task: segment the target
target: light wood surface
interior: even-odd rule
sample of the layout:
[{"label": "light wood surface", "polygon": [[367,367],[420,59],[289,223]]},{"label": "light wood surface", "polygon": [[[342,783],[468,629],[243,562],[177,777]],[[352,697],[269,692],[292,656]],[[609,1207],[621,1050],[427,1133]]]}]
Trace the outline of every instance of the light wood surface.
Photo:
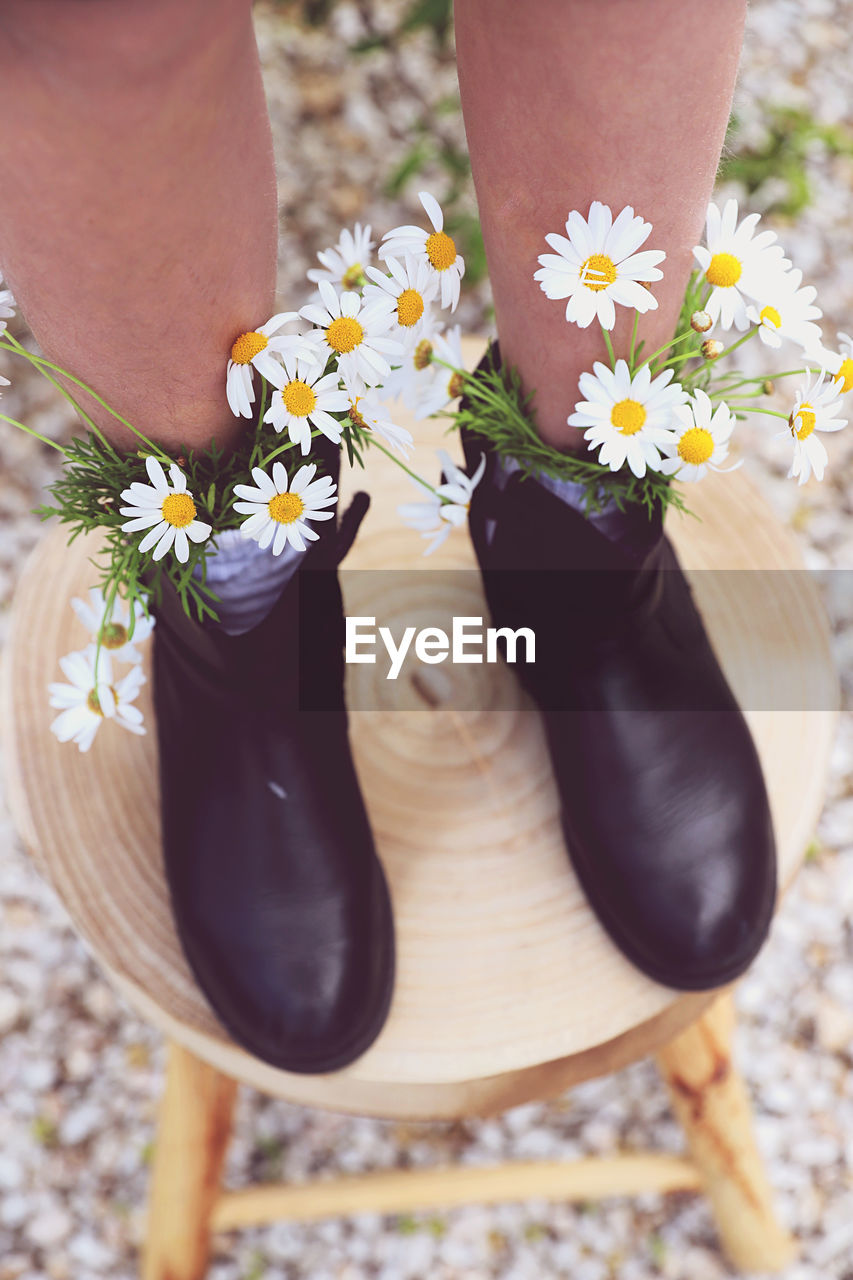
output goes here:
[{"label": "light wood surface", "polygon": [[755,1143],[750,1105],[744,1084],[732,1061],[732,1039],[735,1021],[731,996],[718,1000],[701,1019],[663,1049],[657,1061],[668,1087],[671,1103],[687,1137],[689,1148],[708,1195],[724,1248],[735,1266],[750,1271],[779,1270],[795,1259],[796,1249],[792,1239],[777,1222],[773,1211],[770,1186]]},{"label": "light wood surface", "polygon": [[237,1084],[178,1045],[172,1043],[160,1112],[149,1196],[149,1222],[143,1254],[142,1280],[195,1280],[205,1274],[209,1253],[211,1213],[220,1196],[222,1167],[230,1135]]},{"label": "light wood surface", "polygon": [[288,1219],[300,1222],[365,1212],[387,1214],[524,1200],[585,1201],[650,1192],[707,1191],[726,1253],[735,1266],[765,1273],[783,1268],[796,1256],[796,1245],[774,1218],[768,1183],[756,1148],[747,1094],[732,1058],[734,1008],[731,993],[723,993],[695,1023],[659,1052],[658,1062],[688,1141],[688,1156],[641,1151],[619,1151],[602,1158],[583,1158],[568,1162],[520,1161],[490,1165],[413,1168],[320,1178],[294,1184],[264,1184],[231,1191],[218,1186],[233,1106],[235,1084],[180,1046],[171,1045],[159,1127],[143,1258],[143,1280],[201,1280],[206,1272],[210,1233],[231,1231]]},{"label": "light wood surface", "polygon": [[[502,666],[471,668],[485,685],[482,711],[392,710],[355,712],[352,718],[354,751],[377,841],[391,883],[399,945],[397,986],[389,1021],[374,1047],[344,1071],[325,1077],[290,1076],[251,1059],[227,1040],[191,978],[174,934],[161,867],[154,734],[138,739],[107,723],[87,756],[54,741],[45,684],[60,677],[57,658],[87,640],[67,601],[96,581],[88,559],[98,547],[95,537],[65,546],[65,531],[57,526],[45,537],[21,575],[4,667],[2,719],[11,804],[20,835],[61,897],[83,937],[134,1005],[165,1032],[229,1075],[294,1101],[369,1114],[441,1116],[499,1109],[618,1067],[661,1046],[697,1017],[711,997],[677,994],[644,978],[612,946],[585,902],[565,853],[557,819],[557,801],[539,722]],[[767,700],[798,698],[817,709],[749,713],[771,791],[783,886],[791,880],[818,816],[834,725],[834,689],[824,620],[814,587],[804,574],[755,574],[745,592],[731,575],[698,573],[703,569],[799,569],[801,562],[793,537],[774,520],[745,476],[712,476],[689,493],[697,519],[671,519],[669,526],[734,687],[753,690],[760,674]],[[409,479],[378,453],[356,478],[370,488],[374,501],[346,568],[474,568],[466,532],[455,531],[439,553],[424,561],[420,536],[401,527],[395,506],[417,496]],[[396,603],[382,598],[381,574],[345,575],[348,612],[378,614],[392,627]],[[359,705],[374,695],[420,706],[418,686],[401,677],[395,691],[378,686],[382,668],[350,667],[350,688]],[[438,422],[411,424],[419,445],[414,465],[435,476],[435,446],[457,448]],[[456,613],[485,614],[476,573],[459,585],[452,607]],[[140,702],[151,726],[150,684]]]}]

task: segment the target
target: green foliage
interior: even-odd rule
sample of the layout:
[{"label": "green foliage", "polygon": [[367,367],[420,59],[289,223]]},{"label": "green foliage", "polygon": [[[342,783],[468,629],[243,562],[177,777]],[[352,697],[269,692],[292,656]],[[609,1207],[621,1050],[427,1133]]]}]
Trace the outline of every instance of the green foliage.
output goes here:
[{"label": "green foliage", "polygon": [[[54,501],[35,509],[42,520],[55,516],[70,527],[69,544],[80,534],[100,529],[106,537],[95,562],[108,611],[120,588],[131,609],[130,638],[133,634],[134,606],[138,602],[147,616],[149,593],[159,601],[164,574],[171,581],[188,616],[218,618],[213,602],[218,598],[206,584],[207,557],[214,551],[214,536],[200,543],[189,542],[189,560],[182,566],[171,552],[155,565],[150,554],[140,554],[137,548],[143,533],[125,533],[121,493],[135,482],[150,484],[144,460],[156,455],[165,469],[176,461],[186,477],[188,491],[192,494],[198,517],[217,532],[240,527],[245,517],[233,509],[235,483],[251,483],[251,469],[257,465],[267,469],[276,459],[286,464],[290,478],[305,461],[315,461],[322,475],[323,461],[313,455],[305,459],[287,436],[281,437],[270,424],[263,423],[268,387],[264,382],[255,428],[243,433],[233,451],[226,453],[214,439],[206,449],[191,449],[172,458],[156,446],[120,454],[100,432],[73,438],[67,447],[65,463],[60,476],[49,488]],[[351,465],[363,465],[363,453],[371,434],[339,413],[343,431],[343,444]],[[200,577],[193,575],[198,565]]]},{"label": "green foliage", "polygon": [[765,211],[793,219],[811,204],[813,196],[806,165],[816,143],[832,156],[853,156],[853,131],[839,125],[825,124],[815,120],[807,110],[779,104],[766,106],[766,136],[760,146],[741,146],[738,142],[740,123],[736,116],[732,116],[727,137],[727,148],[720,166],[719,176],[721,180],[735,180],[743,185],[748,196],[754,195],[769,180],[784,183],[784,193],[766,205]]},{"label": "green foliage", "polygon": [[587,510],[597,510],[611,498],[620,510],[631,504],[643,505],[651,517],[657,508],[671,506],[686,510],[682,496],[666,476],[649,470],[641,480],[623,469],[616,473],[588,456],[564,453],[547,444],[537,432],[531,394],[524,395],[519,374],[515,368],[484,368],[465,378],[464,399],[452,418],[455,427],[485,438],[500,457],[516,459],[525,477],[535,476],[539,473],[583,484],[586,488]]}]

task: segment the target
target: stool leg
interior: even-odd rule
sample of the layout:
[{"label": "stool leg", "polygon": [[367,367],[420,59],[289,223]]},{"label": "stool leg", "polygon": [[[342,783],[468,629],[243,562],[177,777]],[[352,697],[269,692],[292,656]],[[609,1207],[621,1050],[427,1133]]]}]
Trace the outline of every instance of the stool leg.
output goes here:
[{"label": "stool leg", "polygon": [[717,998],[705,1014],[657,1055],[657,1061],[669,1091],[673,1109],[685,1131],[689,1147],[705,1183],[723,1245],[735,1266],[750,1271],[780,1270],[796,1256],[794,1242],[777,1221],[773,1213],[771,1189],[754,1138],[750,1105],[744,1082],[734,1066],[731,1055],[735,1018],[733,998],[729,992]]},{"label": "stool leg", "polygon": [[143,1251],[142,1280],[203,1280],[209,1255],[209,1220],[220,1189],[221,1171],[230,1134],[236,1083],[173,1042],[170,1046],[166,1082],[160,1110],[149,1204],[147,1236]]}]

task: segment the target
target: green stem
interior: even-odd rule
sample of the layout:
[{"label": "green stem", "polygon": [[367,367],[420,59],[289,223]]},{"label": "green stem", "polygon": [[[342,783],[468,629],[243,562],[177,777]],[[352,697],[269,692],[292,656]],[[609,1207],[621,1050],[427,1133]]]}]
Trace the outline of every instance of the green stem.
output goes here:
[{"label": "green stem", "polygon": [[[87,425],[90,431],[100,439],[105,446],[118,456],[103,432],[67,389],[62,386],[61,382],[43,369],[39,369],[40,374],[56,388],[59,392],[71,405]],[[6,347],[6,349],[12,349],[14,353],[32,361],[33,355],[11,335],[7,333],[8,342],[13,344],[12,348]]]},{"label": "green stem", "polygon": [[763,414],[769,416],[774,416],[788,423],[789,415],[772,410],[752,406],[748,410],[749,413],[754,413]]},{"label": "green stem", "polygon": [[[263,468],[281,454],[295,447],[297,442],[289,440],[278,447],[264,457],[261,458],[258,464]],[[324,433],[318,427],[311,431],[311,440]]]},{"label": "green stem", "polygon": [[173,460],[161,447],[149,439],[87,384],[52,362],[26,351],[26,357],[41,371],[45,368],[49,368],[82,389],[117,420],[148,446],[161,459],[170,464]]},{"label": "green stem", "polygon": [[616,364],[616,359],[613,345],[610,333],[599,320],[601,329],[605,342],[610,360],[611,370],[615,372]]},{"label": "green stem", "polygon": [[378,449],[391,459],[407,474],[421,486],[428,489],[437,496],[439,496],[437,487],[431,485],[426,481],[411,470],[407,465],[403,463],[395,453],[378,441],[372,433],[369,442],[371,446]]},{"label": "green stem", "polygon": [[665,344],[642,362],[639,368],[649,365],[665,352],[686,339],[693,336],[693,330],[690,329],[672,339]]},{"label": "green stem", "polygon": [[266,380],[262,379],[262,387],[256,429],[256,436],[249,462],[249,472],[255,464],[256,459],[260,452],[264,418],[267,405],[267,384]]},{"label": "green stem", "polygon": [[42,435],[33,429],[28,427],[22,423],[7,415],[0,414],[0,420],[5,421],[16,427],[31,436],[46,444],[67,456],[67,450],[57,442]]},{"label": "green stem", "polygon": [[629,370],[633,373],[636,345],[636,341],[638,333],[639,311],[635,311],[632,329],[629,358]]},{"label": "green stem", "polygon": [[736,341],[722,351],[716,359],[721,360],[743,345],[747,341],[754,337],[758,332],[758,328],[756,327],[749,330]]}]

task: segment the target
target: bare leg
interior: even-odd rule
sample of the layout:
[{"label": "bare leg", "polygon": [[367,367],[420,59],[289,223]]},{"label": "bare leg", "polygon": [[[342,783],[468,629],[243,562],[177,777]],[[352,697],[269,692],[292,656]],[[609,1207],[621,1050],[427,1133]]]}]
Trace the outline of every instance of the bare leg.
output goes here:
[{"label": "bare leg", "polygon": [[[665,249],[664,280],[653,287],[660,306],[641,319],[639,333],[655,350],[673,331],[722,148],[742,39],[746,0],[721,0],[711,8],[694,0],[532,0],[521,11],[515,0],[456,0],[455,15],[460,90],[494,296],[502,357],[519,368],[527,390],[535,389],[538,424],[544,438],[558,446],[577,445],[580,433],[565,424],[577,398],[577,376],[605,353],[598,325],[584,331],[565,323],[564,305],[548,300],[532,277],[548,231],[562,232],[570,208],[586,213],[593,198],[610,204],[615,213],[629,203],[655,227],[644,248]],[[626,354],[634,314],[623,309],[613,338]]]},{"label": "bare leg", "polygon": [[[234,440],[242,427],[225,402],[225,364],[234,336],[269,319],[274,297],[277,233],[276,190],[271,141],[248,0],[5,0],[0,18],[0,264],[46,354],[87,382],[140,429],[168,447]],[[97,419],[116,444],[132,445],[133,437],[103,413]]]}]

